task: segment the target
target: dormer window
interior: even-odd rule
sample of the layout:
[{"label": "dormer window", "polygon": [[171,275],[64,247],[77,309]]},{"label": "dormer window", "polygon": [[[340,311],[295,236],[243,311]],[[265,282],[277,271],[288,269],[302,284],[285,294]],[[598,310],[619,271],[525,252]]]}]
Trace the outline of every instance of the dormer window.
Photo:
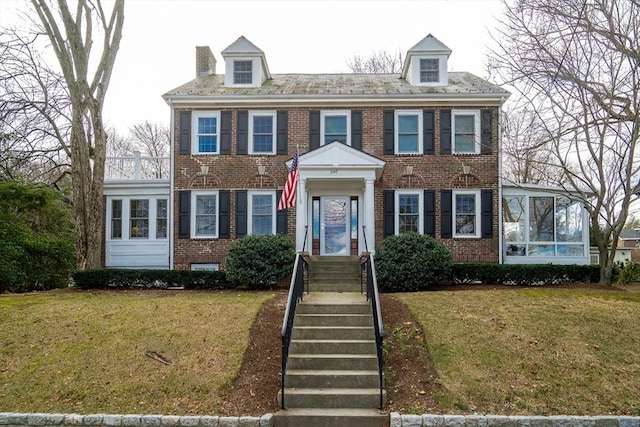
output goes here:
[{"label": "dormer window", "polygon": [[252,84],[252,60],[235,60],[234,63],[234,67],[233,74],[234,84]]},{"label": "dormer window", "polygon": [[439,60],[435,58],[428,59],[420,59],[420,82],[424,83],[439,82]]}]

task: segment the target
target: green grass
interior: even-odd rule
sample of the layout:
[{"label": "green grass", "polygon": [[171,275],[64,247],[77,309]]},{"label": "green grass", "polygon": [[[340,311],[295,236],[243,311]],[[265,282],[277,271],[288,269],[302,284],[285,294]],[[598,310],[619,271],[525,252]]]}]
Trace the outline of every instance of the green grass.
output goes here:
[{"label": "green grass", "polygon": [[[134,292],[105,293],[76,292],[76,293],[0,296],[0,411],[37,412],[204,414],[215,414],[220,401],[220,389],[238,373],[253,321],[262,303],[274,295],[266,292],[199,292],[138,294]],[[166,365],[146,356],[146,351],[155,351],[170,360],[172,364]]]},{"label": "green grass", "polygon": [[396,295],[409,306],[423,327],[441,387],[436,399],[443,411],[458,413],[473,412],[503,414],[571,414],[581,415],[618,414],[640,415],[640,293],[630,288],[626,291],[537,289],[452,291],[432,292]]}]

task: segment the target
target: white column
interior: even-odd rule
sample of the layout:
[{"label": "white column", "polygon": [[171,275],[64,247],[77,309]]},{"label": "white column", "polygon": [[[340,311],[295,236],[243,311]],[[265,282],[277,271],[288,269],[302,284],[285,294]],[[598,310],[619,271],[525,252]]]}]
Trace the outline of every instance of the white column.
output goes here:
[{"label": "white column", "polygon": [[[298,187],[296,198],[296,251],[301,251],[303,247],[305,234],[305,227],[307,224],[307,201],[306,182],[306,178],[299,178]],[[310,252],[310,236],[307,236],[307,245],[305,249],[306,251]]]},{"label": "white column", "polygon": [[375,215],[374,192],[374,184],[375,180],[372,178],[366,178],[365,181],[364,201],[365,213],[364,211],[365,217],[364,221],[366,233],[366,240],[368,249],[371,253],[375,253]]}]

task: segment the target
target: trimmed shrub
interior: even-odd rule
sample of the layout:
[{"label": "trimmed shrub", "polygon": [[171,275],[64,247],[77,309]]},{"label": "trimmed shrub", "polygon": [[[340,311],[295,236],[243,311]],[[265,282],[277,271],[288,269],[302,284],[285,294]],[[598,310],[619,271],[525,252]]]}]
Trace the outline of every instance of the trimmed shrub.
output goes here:
[{"label": "trimmed shrub", "polygon": [[227,279],[238,287],[252,289],[269,289],[274,287],[277,282],[291,273],[295,259],[295,245],[289,236],[281,234],[269,235],[249,235],[233,241],[229,250],[226,266]]},{"label": "trimmed shrub", "polygon": [[458,263],[453,266],[452,279],[456,283],[498,284],[520,286],[539,286],[564,283],[597,283],[599,279],[599,265],[566,265],[544,264],[490,264],[468,263]]},{"label": "trimmed shrub", "polygon": [[183,287],[187,289],[198,289],[219,290],[232,288],[231,284],[226,280],[226,275],[224,271],[201,271],[179,270],[123,269],[91,269],[73,272],[73,278],[76,286],[82,289],[106,289],[149,288],[165,289],[173,287]]},{"label": "trimmed shrub", "polygon": [[377,278],[381,292],[402,292],[426,290],[431,285],[450,277],[453,261],[451,253],[446,246],[429,236],[411,232],[385,238],[376,251],[375,259]]},{"label": "trimmed shrub", "polygon": [[618,268],[617,281],[618,283],[625,284],[640,282],[640,264],[628,261]]}]

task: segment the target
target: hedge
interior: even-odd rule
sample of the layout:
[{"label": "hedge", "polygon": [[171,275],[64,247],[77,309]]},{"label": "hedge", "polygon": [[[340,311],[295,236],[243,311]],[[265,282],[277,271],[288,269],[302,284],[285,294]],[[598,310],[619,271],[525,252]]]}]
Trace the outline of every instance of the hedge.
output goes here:
[{"label": "hedge", "polygon": [[187,289],[198,289],[217,290],[230,289],[234,287],[231,283],[226,280],[226,275],[224,271],[159,270],[145,269],[90,269],[73,272],[73,279],[77,287],[83,289],[150,288],[165,289],[175,287]]},{"label": "hedge", "polygon": [[537,286],[564,283],[598,283],[600,278],[600,267],[596,265],[567,265],[545,264],[491,264],[469,263],[458,263],[453,266],[452,279],[454,283],[468,283],[497,284],[523,286]]}]

